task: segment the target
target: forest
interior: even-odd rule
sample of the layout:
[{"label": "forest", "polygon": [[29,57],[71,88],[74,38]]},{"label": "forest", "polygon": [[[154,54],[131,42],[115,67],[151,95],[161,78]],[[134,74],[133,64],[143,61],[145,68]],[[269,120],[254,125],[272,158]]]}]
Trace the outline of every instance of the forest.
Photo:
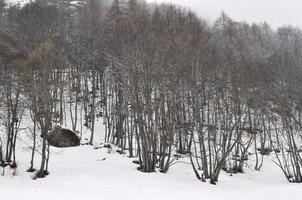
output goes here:
[{"label": "forest", "polygon": [[[254,170],[261,170],[265,156],[274,155],[274,161],[288,182],[298,183],[302,182],[302,41],[302,32],[299,28],[288,26],[272,29],[268,23],[253,24],[235,21],[223,12],[212,24],[201,18],[189,9],[170,4],[152,4],[139,0],[81,0],[77,1],[65,0],[37,0],[24,5],[8,6],[4,0],[0,1],[0,168],[18,168],[18,142],[18,137],[24,137],[23,130],[30,129],[30,134],[27,139],[32,155],[28,161],[29,171],[34,172],[37,167],[36,179],[48,176],[49,156],[49,146],[46,135],[58,124],[69,127],[81,137],[83,128],[90,129],[89,140],[81,145],[93,145],[97,133],[95,129],[98,122],[105,126],[104,146],[115,146],[119,148],[119,153],[135,159],[133,165],[141,172],[146,173],[157,172],[166,173],[179,162],[188,162],[198,180],[216,184],[222,172],[233,174],[244,173],[247,160],[253,159]],[[40,166],[34,166],[34,160],[38,156],[41,160]]]}]

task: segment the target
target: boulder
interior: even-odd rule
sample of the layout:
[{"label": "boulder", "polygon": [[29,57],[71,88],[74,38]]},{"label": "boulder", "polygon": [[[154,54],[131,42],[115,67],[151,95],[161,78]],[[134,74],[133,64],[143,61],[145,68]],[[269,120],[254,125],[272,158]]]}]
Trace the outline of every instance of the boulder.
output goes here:
[{"label": "boulder", "polygon": [[51,147],[52,146],[60,148],[72,147],[79,146],[80,144],[80,139],[75,132],[69,129],[63,128],[63,127],[59,125],[55,125],[52,130],[48,133],[47,138],[48,143]]}]

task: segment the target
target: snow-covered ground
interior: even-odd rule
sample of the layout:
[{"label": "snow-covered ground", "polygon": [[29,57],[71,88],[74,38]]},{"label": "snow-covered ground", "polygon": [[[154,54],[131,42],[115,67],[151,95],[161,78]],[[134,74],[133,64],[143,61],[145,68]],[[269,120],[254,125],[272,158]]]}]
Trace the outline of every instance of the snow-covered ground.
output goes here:
[{"label": "snow-covered ground", "polygon": [[[176,200],[181,199],[189,200],[193,199],[232,200],[300,200],[301,196],[302,184],[289,184],[276,165],[267,157],[263,170],[259,172],[252,170],[247,170],[246,174],[238,174],[231,176],[223,173],[217,186],[213,186],[208,183],[203,183],[197,180],[192,173],[191,166],[186,164],[175,164],[167,174],[155,173],[148,174],[137,171],[136,166],[127,156],[116,153],[108,154],[107,148],[95,149],[91,146],[81,146],[72,148],[64,149],[51,148],[50,175],[43,179],[32,180],[30,173],[25,172],[28,167],[30,152],[24,151],[18,154],[18,176],[9,175],[13,172],[6,171],[6,176],[0,176],[0,200],[34,200],[38,199],[43,200],[84,200],[89,199],[130,200],[167,200],[171,199]],[[101,135],[100,130],[96,132]],[[38,167],[38,161],[35,167]]]}]

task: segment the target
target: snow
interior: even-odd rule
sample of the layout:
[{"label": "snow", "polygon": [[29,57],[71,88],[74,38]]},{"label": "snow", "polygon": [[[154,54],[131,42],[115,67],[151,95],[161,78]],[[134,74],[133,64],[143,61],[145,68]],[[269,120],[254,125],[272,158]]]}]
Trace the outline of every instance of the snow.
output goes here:
[{"label": "snow", "polygon": [[[0,200],[36,200],[40,199],[47,200],[85,200],[89,199],[128,200],[163,200],[188,200],[199,199],[222,200],[301,200],[300,196],[302,184],[292,184],[288,183],[281,171],[273,161],[274,156],[265,156],[265,161],[262,169],[260,172],[253,169],[254,160],[250,160],[245,168],[246,174],[235,174],[231,176],[225,173],[222,173],[216,186],[198,181],[194,175],[191,165],[183,163],[178,163],[172,166],[166,175],[158,172],[149,174],[140,172],[135,168],[138,166],[132,163],[133,159],[128,158],[126,155],[121,155],[114,150],[111,151],[105,148],[94,148],[99,147],[104,138],[104,129],[103,120],[98,118],[95,125],[96,125],[94,146],[84,145],[77,147],[60,149],[51,147],[51,152],[49,168],[50,175],[43,179],[32,180],[32,174],[25,171],[29,168],[30,155],[31,153],[26,144],[30,144],[31,140],[29,138],[30,132],[26,133],[28,129],[19,134],[17,160],[18,167],[17,176],[13,176],[13,170],[6,169],[5,176],[0,176]],[[89,139],[89,130],[83,127],[83,139],[82,143],[86,143]],[[38,153],[36,153],[35,167],[38,168],[40,162]],[[28,126],[29,118],[25,117],[23,126]],[[2,171],[0,167],[0,175]],[[63,126],[69,128],[69,126]]]},{"label": "snow", "polygon": [[76,6],[83,6],[81,5],[86,2],[81,1],[71,1],[70,4]]},{"label": "snow", "polygon": [[27,4],[34,1],[35,0],[5,0],[8,5],[11,6],[18,6],[22,7]]},{"label": "snow", "polygon": [[[16,6],[18,6],[22,8],[22,7],[31,2],[33,2],[36,0],[5,0],[9,7]],[[76,1],[72,1],[68,3],[72,6],[71,7],[75,9],[75,8],[83,6],[84,3],[85,5],[85,2],[83,1],[79,1],[80,0]]]},{"label": "snow", "polygon": [[[62,149],[51,147],[50,170],[50,175],[43,179],[32,180],[30,173],[25,172],[29,165],[30,156],[30,152],[20,148],[18,159],[19,168],[16,176],[12,176],[13,171],[6,171],[6,176],[0,176],[0,198],[14,200],[33,200],[37,199],[50,200],[58,199],[71,200],[102,199],[144,200],[163,199],[170,200],[189,199],[234,200],[284,200],[288,199],[295,200],[301,200],[300,193],[302,185],[288,183],[281,172],[276,165],[272,162],[270,157],[266,157],[263,170],[260,172],[252,170],[252,165],[246,167],[247,170],[245,174],[236,174],[232,176],[223,173],[219,181],[218,185],[214,186],[207,183],[200,182],[195,178],[190,165],[182,163],[173,165],[167,174],[163,174],[158,172],[148,174],[137,171],[136,166],[126,155],[121,155],[117,153],[112,153],[108,154],[108,149],[104,148],[98,149],[88,145],[83,145],[78,147]],[[102,135],[105,127],[99,126],[95,134]],[[35,168],[39,166],[39,160],[36,160]],[[103,137],[98,137],[100,141]]]},{"label": "snow", "polygon": [[228,200],[245,199],[243,200],[255,199],[259,200],[263,199],[292,199],[290,200],[300,199],[299,195],[301,189],[300,185],[289,184],[281,177],[278,168],[275,172],[275,166],[267,166],[266,172],[253,172],[243,175],[237,175],[231,176],[223,175],[219,185],[215,186],[195,180],[188,165],[177,165],[167,174],[154,173],[150,174],[146,174],[138,172],[131,160],[118,154],[108,154],[104,149],[100,150],[95,150],[90,146],[82,146],[65,150],[56,150],[57,153],[52,156],[51,161],[50,175],[46,178],[33,181],[27,173],[20,172],[19,176],[11,177],[13,176],[0,177],[1,193],[1,199],[21,199],[25,200],[38,199],[62,199],[66,200],[77,199],[77,200],[94,198],[107,199],[162,199],[199,199],[204,197],[214,199],[223,199]]}]

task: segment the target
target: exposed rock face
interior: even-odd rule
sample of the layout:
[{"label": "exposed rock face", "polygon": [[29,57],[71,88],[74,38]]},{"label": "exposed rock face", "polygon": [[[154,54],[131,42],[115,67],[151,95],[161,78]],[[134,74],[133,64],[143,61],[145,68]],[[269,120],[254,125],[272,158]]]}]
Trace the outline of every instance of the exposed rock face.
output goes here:
[{"label": "exposed rock face", "polygon": [[60,148],[72,147],[79,146],[80,144],[80,139],[76,134],[76,133],[69,129],[63,128],[59,125],[55,125],[52,130],[52,131],[49,132],[47,136],[47,140],[49,145]]}]

